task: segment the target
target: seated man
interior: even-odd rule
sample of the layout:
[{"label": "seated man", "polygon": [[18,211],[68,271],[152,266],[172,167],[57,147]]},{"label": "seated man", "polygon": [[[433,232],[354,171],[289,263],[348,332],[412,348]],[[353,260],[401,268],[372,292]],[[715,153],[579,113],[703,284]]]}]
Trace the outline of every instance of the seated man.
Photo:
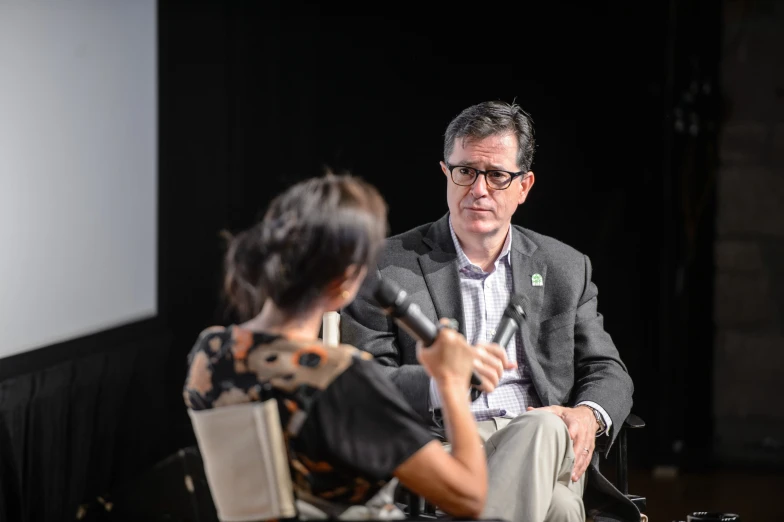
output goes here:
[{"label": "seated man", "polygon": [[[481,347],[474,368],[484,381],[472,405],[488,458],[489,487],[484,516],[516,521],[582,521],[594,507],[623,518],[640,517],[637,509],[598,472],[595,446],[607,451],[631,409],[633,384],[597,310],[597,289],[591,280],[591,263],[585,255],[554,239],[511,224],[512,215],[534,186],[534,173],[530,170],[534,152],[533,123],[518,105],[488,101],[466,109],[449,124],[445,134],[443,172],[447,186],[448,215],[388,240],[378,263],[379,276],[398,282],[427,315],[435,318],[457,318],[468,341]],[[358,299],[342,312],[341,340],[372,353],[421,417],[436,428],[441,425],[439,393],[424,370],[416,364],[415,341],[366,299]],[[506,348],[491,343],[511,294],[518,294],[526,301],[525,320]]]}]

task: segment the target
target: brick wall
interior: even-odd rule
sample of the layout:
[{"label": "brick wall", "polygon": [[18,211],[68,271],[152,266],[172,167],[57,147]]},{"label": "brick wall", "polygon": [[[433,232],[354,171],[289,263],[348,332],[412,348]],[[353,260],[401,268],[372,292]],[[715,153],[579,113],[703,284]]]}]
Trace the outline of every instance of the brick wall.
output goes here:
[{"label": "brick wall", "polygon": [[714,364],[714,384],[715,452],[722,461],[734,463],[784,465],[784,1],[766,0],[724,0],[725,18],[721,67],[724,119],[719,146],[720,165],[718,180],[715,256],[716,269],[714,314],[716,333]]}]

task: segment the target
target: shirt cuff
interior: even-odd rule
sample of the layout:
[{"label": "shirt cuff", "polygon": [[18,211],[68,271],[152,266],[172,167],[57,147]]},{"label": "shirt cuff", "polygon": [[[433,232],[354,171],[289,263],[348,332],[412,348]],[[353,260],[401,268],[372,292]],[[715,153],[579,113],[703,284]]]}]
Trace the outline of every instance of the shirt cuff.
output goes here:
[{"label": "shirt cuff", "polygon": [[441,400],[436,381],[431,377],[429,387],[429,410],[432,411],[441,408]]},{"label": "shirt cuff", "polygon": [[609,434],[612,424],[612,420],[606,412],[601,406],[594,402],[590,401],[583,401],[579,403],[578,402],[577,406],[582,405],[590,406],[598,411],[602,417],[606,425],[606,430],[600,435]]}]

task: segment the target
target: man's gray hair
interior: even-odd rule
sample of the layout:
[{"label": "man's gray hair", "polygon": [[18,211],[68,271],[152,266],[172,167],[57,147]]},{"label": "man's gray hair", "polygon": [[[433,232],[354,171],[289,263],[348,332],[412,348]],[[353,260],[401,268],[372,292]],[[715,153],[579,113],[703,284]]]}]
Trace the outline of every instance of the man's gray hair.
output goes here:
[{"label": "man's gray hair", "polygon": [[464,110],[450,122],[445,133],[444,148],[445,163],[452,154],[456,140],[462,138],[473,140],[479,140],[496,135],[512,134],[516,136],[518,143],[517,164],[519,169],[525,172],[530,171],[533,161],[535,145],[533,123],[530,115],[514,102],[510,104],[502,101],[487,101],[469,107]]}]

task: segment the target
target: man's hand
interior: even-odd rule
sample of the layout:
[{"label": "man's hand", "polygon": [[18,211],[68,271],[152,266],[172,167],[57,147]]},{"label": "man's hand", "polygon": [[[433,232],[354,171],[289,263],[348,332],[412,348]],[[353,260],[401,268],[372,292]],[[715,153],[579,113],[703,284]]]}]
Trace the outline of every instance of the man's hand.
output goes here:
[{"label": "man's hand", "polygon": [[598,425],[591,409],[586,406],[578,406],[574,408],[559,406],[549,406],[538,408],[527,407],[527,412],[536,409],[551,412],[559,416],[566,425],[573,443],[575,458],[571,479],[574,482],[578,481],[585,471],[590,463],[595,446],[596,433]]},{"label": "man's hand", "polygon": [[477,387],[483,392],[491,393],[497,386],[505,370],[510,370],[517,367],[517,362],[510,362],[504,349],[499,345],[495,343],[481,344],[476,344],[476,357],[474,361],[474,368],[482,381],[482,385]]}]

